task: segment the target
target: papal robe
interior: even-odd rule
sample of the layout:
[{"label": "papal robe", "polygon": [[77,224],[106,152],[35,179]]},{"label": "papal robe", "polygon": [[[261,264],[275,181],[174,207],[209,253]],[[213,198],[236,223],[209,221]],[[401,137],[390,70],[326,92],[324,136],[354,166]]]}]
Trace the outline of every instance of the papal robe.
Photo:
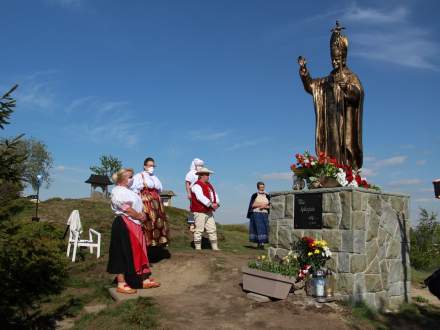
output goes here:
[{"label": "papal robe", "polygon": [[[313,96],[316,118],[315,141],[315,149],[317,154],[323,152],[328,156],[336,158],[339,163],[352,166],[358,169],[362,168],[363,158],[362,135],[362,118],[364,91],[359,79],[355,74],[346,67],[341,72],[334,70],[329,76],[322,78],[312,79],[308,71],[306,75],[301,77],[305,90]],[[336,74],[342,75],[344,77],[343,81],[347,83],[347,87],[343,90],[338,84],[334,83],[334,78]]]}]

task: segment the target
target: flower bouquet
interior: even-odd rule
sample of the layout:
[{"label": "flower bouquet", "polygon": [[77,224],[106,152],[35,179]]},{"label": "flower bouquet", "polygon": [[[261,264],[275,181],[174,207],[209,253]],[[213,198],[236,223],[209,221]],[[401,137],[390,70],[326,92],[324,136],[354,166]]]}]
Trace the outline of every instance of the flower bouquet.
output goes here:
[{"label": "flower bouquet", "polygon": [[340,164],[337,161],[334,157],[330,157],[322,153],[315,157],[306,151],[304,154],[295,154],[296,163],[291,165],[291,169],[297,177],[305,178],[310,188],[319,188],[323,187],[328,188],[341,186],[343,187],[347,186],[369,188],[377,189],[377,187],[371,185],[365,180],[367,179],[361,177],[361,171],[353,169],[351,166]]},{"label": "flower bouquet", "polygon": [[294,246],[295,251],[296,249],[297,255],[297,260],[300,266],[300,270],[298,276],[298,280],[302,280],[306,278],[307,275],[315,273],[318,270],[324,267],[326,263],[326,261],[330,259],[332,254],[328,246],[326,241],[322,240],[316,240],[310,237],[302,237]]}]

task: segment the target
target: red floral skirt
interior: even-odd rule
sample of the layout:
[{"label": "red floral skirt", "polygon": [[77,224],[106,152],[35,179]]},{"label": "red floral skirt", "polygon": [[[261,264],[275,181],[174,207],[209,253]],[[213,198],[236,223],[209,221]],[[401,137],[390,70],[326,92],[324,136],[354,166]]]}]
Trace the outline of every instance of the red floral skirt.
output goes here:
[{"label": "red floral skirt", "polygon": [[164,206],[161,200],[159,193],[156,189],[152,189],[144,188],[141,192],[141,196],[144,206],[144,211],[146,215],[147,219],[143,224],[143,229],[146,241],[148,246],[166,246],[169,242],[169,230]]}]

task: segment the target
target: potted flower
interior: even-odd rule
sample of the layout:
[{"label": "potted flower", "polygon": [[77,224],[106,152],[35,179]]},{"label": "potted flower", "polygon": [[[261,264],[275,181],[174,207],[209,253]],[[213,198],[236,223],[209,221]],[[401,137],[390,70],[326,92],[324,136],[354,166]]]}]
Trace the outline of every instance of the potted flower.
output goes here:
[{"label": "potted flower", "polygon": [[252,292],[278,299],[285,299],[290,291],[292,286],[296,281],[299,270],[299,264],[296,255],[291,251],[282,259],[278,258],[270,259],[264,255],[258,256],[256,260],[250,261],[247,266],[242,268],[243,278],[243,290]]},{"label": "potted flower", "polygon": [[367,182],[366,179],[361,177],[361,171],[354,169],[350,166],[339,164],[335,158],[326,155],[322,153],[315,157],[306,151],[304,154],[295,154],[296,163],[291,165],[291,169],[295,174],[296,176],[306,180],[310,188],[329,188],[349,186],[357,187],[372,188],[377,189]]}]

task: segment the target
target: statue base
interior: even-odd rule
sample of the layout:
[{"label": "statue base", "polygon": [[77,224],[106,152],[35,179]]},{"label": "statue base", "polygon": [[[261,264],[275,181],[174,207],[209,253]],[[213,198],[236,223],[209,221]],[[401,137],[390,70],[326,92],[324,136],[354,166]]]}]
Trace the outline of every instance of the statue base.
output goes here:
[{"label": "statue base", "polygon": [[304,236],[326,240],[333,255],[326,265],[335,273],[336,283],[336,293],[343,299],[355,302],[362,301],[374,309],[393,309],[410,300],[410,285],[409,236],[410,225],[409,214],[409,196],[397,194],[385,193],[369,189],[341,187],[298,191],[278,192],[272,193],[270,220],[270,246],[269,253],[272,257],[276,255],[282,257],[286,255],[294,242]]}]

